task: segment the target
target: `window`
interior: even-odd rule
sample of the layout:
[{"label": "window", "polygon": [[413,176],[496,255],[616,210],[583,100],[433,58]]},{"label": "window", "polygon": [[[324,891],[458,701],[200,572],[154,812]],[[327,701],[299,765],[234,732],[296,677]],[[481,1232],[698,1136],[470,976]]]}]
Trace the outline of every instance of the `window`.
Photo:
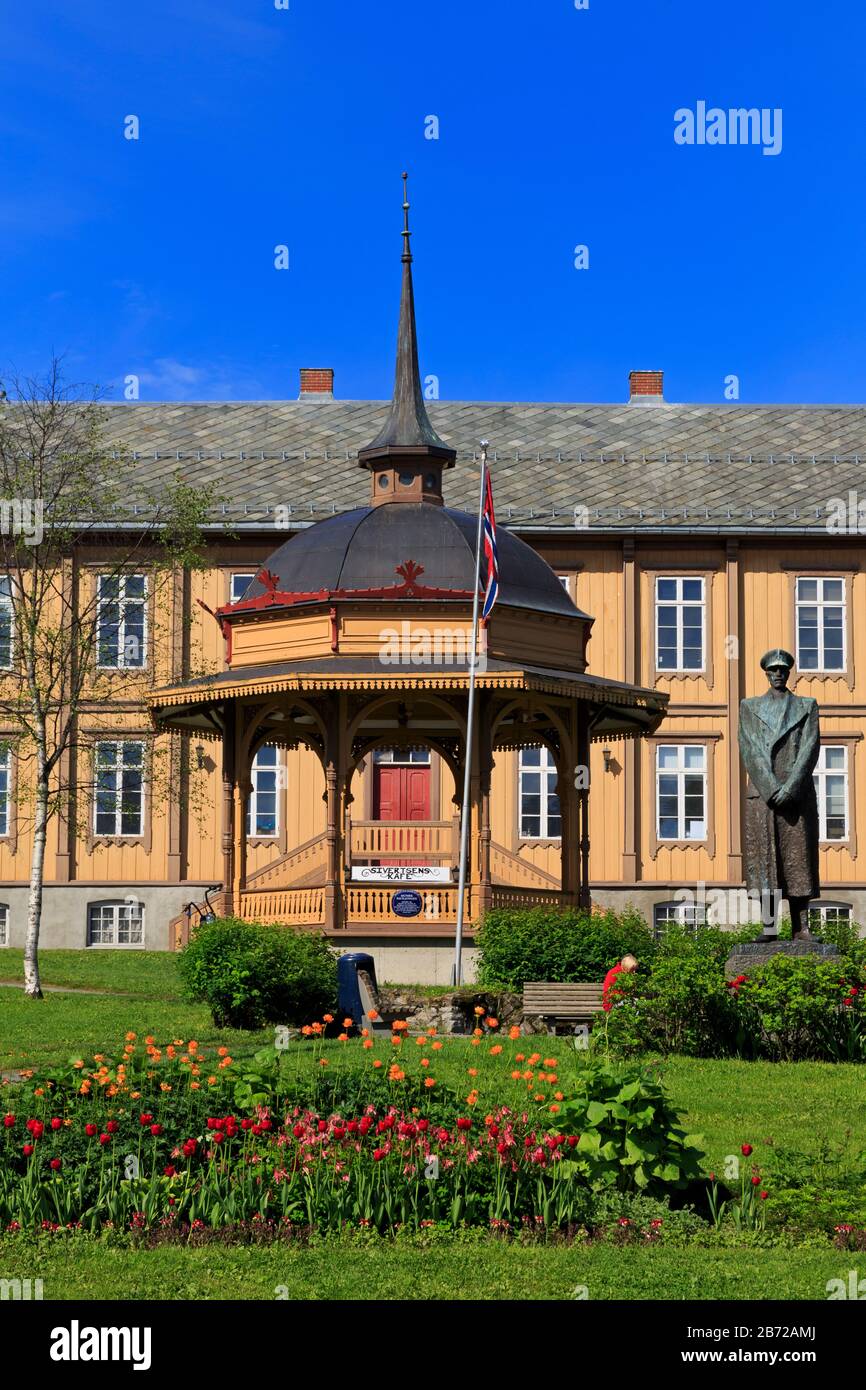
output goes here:
[{"label": "window", "polygon": [[275,838],[279,830],[279,752],[275,745],[263,745],[256,755],[251,768],[251,790],[248,801],[246,833],[248,837]]},{"label": "window", "polygon": [[230,602],[233,604],[241,600],[244,596],[246,590],[255,577],[255,573],[240,573],[232,574],[230,580]]},{"label": "window", "polygon": [[844,671],[846,666],[846,615],[845,582],[843,578],[802,577],[796,580],[797,666],[799,670],[821,672]]},{"label": "window", "polygon": [[705,581],[703,577],[657,577],[656,582],[656,669],[660,672],[701,672],[704,668],[705,618]]},{"label": "window", "polygon": [[819,840],[824,841],[843,841],[848,839],[848,751],[846,745],[822,745],[813,777],[817,796],[819,820]]},{"label": "window", "polygon": [[552,839],[561,837],[561,823],[560,804],[556,789],[558,773],[552,755],[546,746],[535,746],[521,749],[519,759],[519,822],[521,838],[542,839]]},{"label": "window", "polygon": [[9,833],[9,829],[11,761],[11,750],[7,744],[4,748],[0,743],[0,837],[6,837]]},{"label": "window", "polygon": [[97,613],[97,666],[103,669],[132,669],[144,667],[146,658],[146,620],[147,586],[146,575],[102,575],[98,576]]},{"label": "window", "polygon": [[851,905],[840,903],[814,903],[810,905],[808,915],[810,927],[819,931],[825,927],[839,923],[851,923]]},{"label": "window", "polygon": [[0,577],[0,669],[11,669],[13,660],[14,618],[14,613],[11,592],[11,580],[8,576]]},{"label": "window", "polygon": [[144,743],[139,741],[99,742],[95,750],[95,801],[94,806],[95,832],[97,836],[122,836],[139,837],[143,834],[144,814]]},{"label": "window", "polygon": [[693,930],[707,924],[706,905],[684,902],[673,901],[656,904],[654,910],[654,933],[657,939],[662,939],[669,924],[676,923]]},{"label": "window", "polygon": [[8,946],[10,942],[9,929],[9,909],[8,905],[0,904],[0,948]]},{"label": "window", "polygon": [[374,762],[401,766],[416,765],[430,765],[430,750],[425,748],[379,748],[374,750],[373,757]]},{"label": "window", "polygon": [[144,906],[136,901],[92,903],[88,907],[88,946],[140,946],[144,944]]},{"label": "window", "polygon": [[704,744],[658,745],[656,777],[657,797],[657,840],[662,841],[701,841],[707,838],[706,806],[707,800],[707,750]]}]

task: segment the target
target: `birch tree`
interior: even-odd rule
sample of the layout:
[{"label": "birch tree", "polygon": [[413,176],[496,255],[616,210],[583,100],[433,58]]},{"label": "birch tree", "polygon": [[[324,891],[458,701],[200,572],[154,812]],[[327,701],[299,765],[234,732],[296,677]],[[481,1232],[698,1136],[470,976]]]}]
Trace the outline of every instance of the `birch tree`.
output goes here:
[{"label": "birch tree", "polygon": [[[43,379],[17,378],[4,384],[0,405],[0,741],[15,752],[15,808],[27,807],[32,838],[24,961],[24,993],[31,999],[42,999],[38,959],[48,827],[57,814],[73,820],[89,813],[89,798],[82,782],[83,759],[67,757],[82,739],[82,717],[116,696],[121,681],[123,701],[140,701],[153,679],[153,664],[129,662],[121,672],[100,670],[96,646],[111,629],[111,608],[104,603],[131,571],[147,573],[152,611],[158,615],[178,569],[202,566],[201,529],[213,502],[208,489],[194,489],[172,474],[156,492],[141,485],[136,465],[106,437],[107,415],[97,393],[66,385],[57,360]],[[99,584],[82,583],[81,557],[98,560]],[[78,769],[77,781],[63,770],[74,763]],[[155,634],[150,633],[150,651],[156,650]]]}]

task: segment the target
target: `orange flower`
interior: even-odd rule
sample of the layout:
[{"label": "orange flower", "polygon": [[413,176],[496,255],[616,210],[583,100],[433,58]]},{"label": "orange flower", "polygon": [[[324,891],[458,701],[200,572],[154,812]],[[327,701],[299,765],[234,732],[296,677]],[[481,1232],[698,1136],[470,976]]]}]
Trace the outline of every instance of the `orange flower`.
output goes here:
[{"label": "orange flower", "polygon": [[43,1096],[45,1092],[43,1088],[37,1088],[33,1091],[35,1096]]},{"label": "orange flower", "polygon": [[319,1035],[324,1032],[324,1025],[319,1022],[314,1022],[311,1026],[311,1030],[313,1034]]},{"label": "orange flower", "polygon": [[218,1078],[214,1075],[207,1078],[207,1083],[212,1086],[217,1084]]},{"label": "orange flower", "polygon": [[560,1107],[556,1104],[552,1104],[549,1108],[550,1112],[555,1114],[559,1112]]},{"label": "orange flower", "polygon": [[130,1093],[130,1098],[134,1100],[140,1098],[141,1093],[139,1091],[135,1091]]},{"label": "orange flower", "polygon": [[559,1091],[554,1092],[556,1101],[562,1101],[564,1098],[564,1093]]},{"label": "orange flower", "polygon": [[84,1065],[83,1060],[78,1059],[73,1064],[74,1069],[83,1069]]},{"label": "orange flower", "polygon": [[378,1020],[380,1016],[377,1010],[372,1009],[367,1012],[367,1017],[372,1021]]},{"label": "orange flower", "polygon": [[403,1021],[395,1020],[392,1024],[392,1031],[408,1031],[409,1026],[408,1021]]},{"label": "orange flower", "polygon": [[347,1029],[353,1027],[353,1019],[349,1018],[344,1018],[343,1023],[343,1027]]},{"label": "orange flower", "polygon": [[342,1043],[348,1042],[348,1034],[344,1032],[339,1034],[337,1040]]},{"label": "orange flower", "polygon": [[136,1037],[136,1033],[132,1031],[128,1031],[125,1036],[125,1041],[130,1042],[135,1041]]},{"label": "orange flower", "polygon": [[173,1039],[173,1045],[175,1048],[184,1046],[184,1039]]},{"label": "orange flower", "polygon": [[155,1039],[154,1035],[147,1035],[145,1038],[145,1043],[149,1045],[155,1044]]},{"label": "orange flower", "polygon": [[219,1069],[224,1069],[232,1065],[232,1058],[229,1056],[222,1058],[222,1059],[218,1065]]},{"label": "orange flower", "polygon": [[478,1092],[474,1090],[467,1096],[466,1101],[468,1105],[473,1106],[477,1103],[478,1097]]},{"label": "orange flower", "polygon": [[91,1084],[89,1080],[85,1080],[81,1085],[79,1089],[81,1094],[88,1094],[91,1088]]},{"label": "orange flower", "polygon": [[444,1044],[440,1041],[434,1041],[432,1044],[432,1050],[442,1050]]},{"label": "orange flower", "polygon": [[499,1022],[497,1018],[493,1017],[487,1017],[486,1022],[487,1026],[491,1028],[496,1028],[499,1026]]},{"label": "orange flower", "polygon": [[555,1069],[558,1063],[556,1058],[546,1058],[543,1062],[544,1067],[547,1068]]},{"label": "orange flower", "polygon": [[430,1088],[434,1087],[436,1083],[435,1079],[431,1077],[427,1077],[424,1084],[426,1088]]},{"label": "orange flower", "polygon": [[373,1062],[374,1069],[380,1069],[384,1063],[379,1059],[375,1059]]},{"label": "orange flower", "polygon": [[428,1040],[426,1036],[423,1035],[416,1037],[415,1042],[416,1046],[422,1047],[426,1046]]},{"label": "orange flower", "polygon": [[301,1029],[302,1035],[307,1037],[312,1035],[312,1028],[308,1025],[303,1025]]},{"label": "orange flower", "polygon": [[502,1045],[496,1045],[490,1048],[490,1055],[495,1056],[502,1052]]},{"label": "orange flower", "polygon": [[193,1065],[190,1069],[192,1075],[196,1076],[200,1074],[201,1068],[197,1065]]},{"label": "orange flower", "polygon": [[540,1102],[544,1101],[545,1098],[543,1094],[537,1094],[533,1097],[535,1101]]},{"label": "orange flower", "polygon": [[97,1062],[104,1062],[104,1054],[94,1054],[93,1060]]},{"label": "orange flower", "polygon": [[521,1053],[517,1053],[519,1054],[515,1054],[515,1061],[521,1062],[525,1060],[525,1054]]},{"label": "orange flower", "polygon": [[167,1093],[172,1091],[172,1087],[169,1083],[162,1082],[160,1085],[160,1091]]},{"label": "orange flower", "polygon": [[199,1045],[196,1040],[190,1040],[188,1044],[188,1051],[192,1052],[197,1050]]},{"label": "orange flower", "polygon": [[217,1055],[221,1057],[228,1055],[228,1048],[224,1045],[217,1048]]},{"label": "orange flower", "polygon": [[200,1082],[194,1080],[190,1082],[190,1089],[196,1090],[200,1088]]},{"label": "orange flower", "polygon": [[476,1068],[468,1068],[468,1074],[473,1077],[477,1076],[478,1073]]},{"label": "orange flower", "polygon": [[520,1030],[518,1026],[514,1025],[509,1029],[509,1039],[513,1041],[520,1037]]},{"label": "orange flower", "polygon": [[391,1045],[399,1047],[402,1045],[402,1038],[398,1035],[392,1035],[391,1040]]},{"label": "orange flower", "polygon": [[364,1049],[371,1049],[374,1045],[371,1039],[368,1038],[364,1040],[362,1045]]},{"label": "orange flower", "polygon": [[395,1062],[390,1068],[388,1074],[390,1080],[404,1080],[405,1074]]},{"label": "orange flower", "polygon": [[323,1021],[327,1024],[331,1024],[334,1020],[333,1015],[327,1013],[323,1015]]},{"label": "orange flower", "polygon": [[547,1079],[549,1084],[554,1085],[558,1082],[558,1077],[556,1073],[548,1073]]},{"label": "orange flower", "polygon": [[518,1070],[513,1070],[511,1073],[511,1078],[515,1080],[521,1079],[521,1072]]},{"label": "orange flower", "polygon": [[532,1081],[535,1073],[531,1070],[526,1070],[523,1074],[523,1079],[528,1081]]},{"label": "orange flower", "polygon": [[365,1028],[361,1029],[361,1037],[369,1037],[369,1029]]},{"label": "orange flower", "polygon": [[476,1047],[481,1045],[481,1038],[475,1037],[471,1041],[471,1045]]},{"label": "orange flower", "polygon": [[479,1038],[483,1036],[483,1029],[477,1028],[472,1031],[474,1036]]},{"label": "orange flower", "polygon": [[166,1054],[168,1058],[173,1059],[175,1056],[175,1049],[174,1045],[169,1045],[166,1049]]},{"label": "orange flower", "polygon": [[329,1064],[328,1059],[324,1058],[319,1058],[319,1065],[322,1067],[327,1067]]},{"label": "orange flower", "polygon": [[429,1067],[430,1063],[430,1059],[427,1057],[422,1057],[420,1061],[420,1065],[425,1068]]},{"label": "orange flower", "polygon": [[474,1009],[474,1013],[476,1017],[480,1017],[486,1012],[482,1006],[476,1006]]}]

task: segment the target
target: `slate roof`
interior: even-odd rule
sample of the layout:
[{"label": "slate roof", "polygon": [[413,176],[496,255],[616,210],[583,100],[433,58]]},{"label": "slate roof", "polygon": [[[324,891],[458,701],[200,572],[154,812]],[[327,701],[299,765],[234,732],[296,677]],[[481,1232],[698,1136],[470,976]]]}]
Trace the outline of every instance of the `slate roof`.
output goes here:
[{"label": "slate roof", "polygon": [[[444,477],[446,504],[463,511],[476,509],[477,471],[468,466],[480,438],[489,439],[498,519],[518,530],[575,530],[575,506],[588,509],[584,521],[592,531],[824,532],[829,499],[866,493],[866,406],[537,404],[433,401],[427,406],[433,427],[457,452],[457,466]],[[124,404],[107,407],[107,435],[134,461],[130,493],[181,472],[190,483],[213,482],[234,526],[272,529],[276,506],[288,507],[291,530],[367,503],[369,481],[356,456],[381,430],[389,410],[388,402],[322,400],[282,402]]]}]

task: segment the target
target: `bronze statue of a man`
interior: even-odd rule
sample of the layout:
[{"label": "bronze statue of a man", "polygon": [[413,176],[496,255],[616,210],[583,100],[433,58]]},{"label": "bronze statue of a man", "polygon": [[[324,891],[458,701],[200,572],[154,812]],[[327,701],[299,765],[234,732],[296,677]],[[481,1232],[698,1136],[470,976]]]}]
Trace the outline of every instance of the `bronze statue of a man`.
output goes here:
[{"label": "bronze statue of a man", "polygon": [[818,853],[819,825],[816,794],[812,774],[820,754],[818,704],[813,698],[794,695],[786,688],[794,657],[778,648],[764,654],[760,663],[768,678],[770,688],[764,695],[743,700],[740,705],[739,744],[742,760],[748,774],[744,835],[746,884],[750,894],[761,895],[762,904],[773,903],[772,932],[776,925],[776,907],[782,897],[788,901],[794,939],[809,938],[808,905],[819,894]]}]

